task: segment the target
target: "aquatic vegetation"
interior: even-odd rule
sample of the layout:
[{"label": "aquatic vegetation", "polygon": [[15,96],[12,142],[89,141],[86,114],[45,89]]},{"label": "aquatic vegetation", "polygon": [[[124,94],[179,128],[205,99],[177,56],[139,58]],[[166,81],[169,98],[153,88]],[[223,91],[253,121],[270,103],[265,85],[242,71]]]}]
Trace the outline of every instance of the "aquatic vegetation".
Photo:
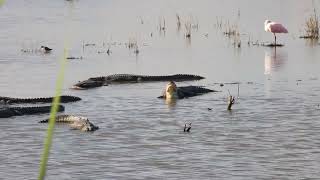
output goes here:
[{"label": "aquatic vegetation", "polygon": [[228,20],[225,26],[225,29],[223,33],[225,35],[229,37],[232,36],[239,36],[240,34],[240,32],[237,24],[235,23],[231,25],[231,23],[230,25]]},{"label": "aquatic vegetation", "polygon": [[225,25],[225,29],[223,33],[225,36],[232,39],[233,43],[232,43],[235,48],[240,48],[241,46],[241,42],[240,31],[238,27],[237,23],[231,24],[233,25],[229,24],[229,21],[227,21],[227,23]]},{"label": "aquatic vegetation", "polygon": [[179,15],[180,14],[176,14],[177,24],[177,30],[180,31],[181,27],[181,19]]},{"label": "aquatic vegetation", "polygon": [[137,42],[136,38],[129,38],[128,43],[125,45],[130,49],[137,47]]},{"label": "aquatic vegetation", "polygon": [[[216,17],[216,21],[214,25],[214,26],[217,30],[222,31],[222,34],[226,36],[228,38],[232,40],[232,45],[236,48],[241,48],[241,35],[240,30],[238,25],[238,21],[232,24],[227,20],[225,21],[221,18]],[[248,43],[249,45],[249,42]]]},{"label": "aquatic vegetation", "polygon": [[305,24],[305,35],[301,36],[300,37],[300,38],[311,39],[318,39],[319,37],[319,21],[318,16],[314,7],[314,11],[313,15],[310,15],[306,21]]},{"label": "aquatic vegetation", "polygon": [[222,18],[220,18],[216,17],[216,21],[214,25],[214,27],[218,29],[222,29],[222,25],[223,23]]},{"label": "aquatic vegetation", "polygon": [[162,32],[160,31],[165,31],[166,29],[166,22],[164,17],[159,17],[159,31]]},{"label": "aquatic vegetation", "polygon": [[186,22],[185,25],[185,31],[186,29],[185,37],[187,38],[191,38],[191,32],[192,26],[190,22]]},{"label": "aquatic vegetation", "polygon": [[190,39],[192,35],[192,30],[194,30],[198,31],[199,27],[199,24],[197,20],[193,20],[195,19],[191,14],[187,19],[187,21],[186,19],[184,24],[185,28],[185,38]]}]

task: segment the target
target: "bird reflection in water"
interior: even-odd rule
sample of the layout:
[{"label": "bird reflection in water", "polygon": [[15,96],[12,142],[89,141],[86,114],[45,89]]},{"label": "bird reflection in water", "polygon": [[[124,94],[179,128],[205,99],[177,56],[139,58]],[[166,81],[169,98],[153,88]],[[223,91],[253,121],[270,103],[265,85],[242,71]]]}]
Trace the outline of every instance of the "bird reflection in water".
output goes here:
[{"label": "bird reflection in water", "polygon": [[272,73],[279,71],[286,63],[287,59],[288,61],[288,56],[286,52],[275,48],[267,51],[265,51],[265,58],[264,65],[265,69],[264,74],[267,75],[272,75]]}]

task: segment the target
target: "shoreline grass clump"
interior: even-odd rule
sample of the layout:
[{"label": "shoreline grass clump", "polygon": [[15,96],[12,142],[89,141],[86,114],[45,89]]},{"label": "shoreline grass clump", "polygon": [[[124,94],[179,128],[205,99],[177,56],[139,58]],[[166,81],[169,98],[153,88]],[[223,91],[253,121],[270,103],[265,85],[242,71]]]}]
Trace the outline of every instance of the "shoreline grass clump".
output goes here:
[{"label": "shoreline grass clump", "polygon": [[314,7],[314,13],[311,15],[309,17],[306,21],[305,24],[305,35],[301,36],[300,37],[300,38],[307,39],[319,39],[319,20],[318,16],[316,12],[316,10]]}]

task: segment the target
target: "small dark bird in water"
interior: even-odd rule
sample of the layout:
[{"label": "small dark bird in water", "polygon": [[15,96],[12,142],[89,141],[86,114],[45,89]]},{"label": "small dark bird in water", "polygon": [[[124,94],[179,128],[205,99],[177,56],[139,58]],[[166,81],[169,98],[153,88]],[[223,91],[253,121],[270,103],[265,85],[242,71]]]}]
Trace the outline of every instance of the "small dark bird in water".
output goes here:
[{"label": "small dark bird in water", "polygon": [[184,127],[184,132],[190,132],[191,127],[191,123],[188,123],[188,127],[186,123]]},{"label": "small dark bird in water", "polygon": [[41,50],[42,50],[46,53],[52,52],[51,51],[52,49],[48,47],[44,46],[41,46]]},{"label": "small dark bird in water", "polygon": [[211,112],[212,108],[207,108],[209,112],[210,110]]}]

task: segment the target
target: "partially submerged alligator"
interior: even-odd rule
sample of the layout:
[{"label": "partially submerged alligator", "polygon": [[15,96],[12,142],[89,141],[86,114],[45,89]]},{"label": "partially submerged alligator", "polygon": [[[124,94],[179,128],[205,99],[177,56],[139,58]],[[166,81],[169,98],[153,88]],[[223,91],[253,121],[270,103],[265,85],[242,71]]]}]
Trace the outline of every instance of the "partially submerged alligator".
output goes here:
[{"label": "partially submerged alligator", "polygon": [[[29,103],[51,103],[53,101],[53,97],[49,97],[33,98],[18,98],[6,97],[0,96],[0,101],[4,102],[6,104],[12,104]],[[60,96],[60,101],[61,103],[65,103],[79,101],[81,100],[81,98],[74,96]]]},{"label": "partially submerged alligator", "polygon": [[[14,116],[19,116],[26,115],[37,114],[50,113],[51,109],[51,106],[34,106],[32,107],[0,107],[0,118],[6,118]],[[61,112],[65,110],[64,106],[60,105],[58,107],[58,112]]]},{"label": "partially submerged alligator", "polygon": [[185,86],[177,87],[175,83],[172,81],[170,81],[167,85],[165,91],[162,96],[157,97],[159,98],[170,99],[181,99],[196,96],[211,92],[219,92],[214,90],[213,90],[198,86]]},{"label": "partially submerged alligator", "polygon": [[196,75],[186,74],[164,75],[166,76],[148,76],[144,75],[124,74],[115,74],[113,75],[98,77],[89,78],[88,80],[81,81],[76,84],[71,88],[74,89],[87,89],[96,87],[105,86],[110,84],[123,83],[139,83],[143,82],[164,81],[186,81],[199,80],[204,79],[204,77]]},{"label": "partially submerged alligator", "polygon": [[[99,129],[99,127],[92,124],[88,119],[88,118],[80,116],[68,115],[60,115],[55,117],[55,122],[58,123],[65,123],[70,124],[71,128],[73,129],[77,129],[83,131],[94,131]],[[49,121],[49,119],[44,120],[38,122],[40,123],[48,123]]]}]

